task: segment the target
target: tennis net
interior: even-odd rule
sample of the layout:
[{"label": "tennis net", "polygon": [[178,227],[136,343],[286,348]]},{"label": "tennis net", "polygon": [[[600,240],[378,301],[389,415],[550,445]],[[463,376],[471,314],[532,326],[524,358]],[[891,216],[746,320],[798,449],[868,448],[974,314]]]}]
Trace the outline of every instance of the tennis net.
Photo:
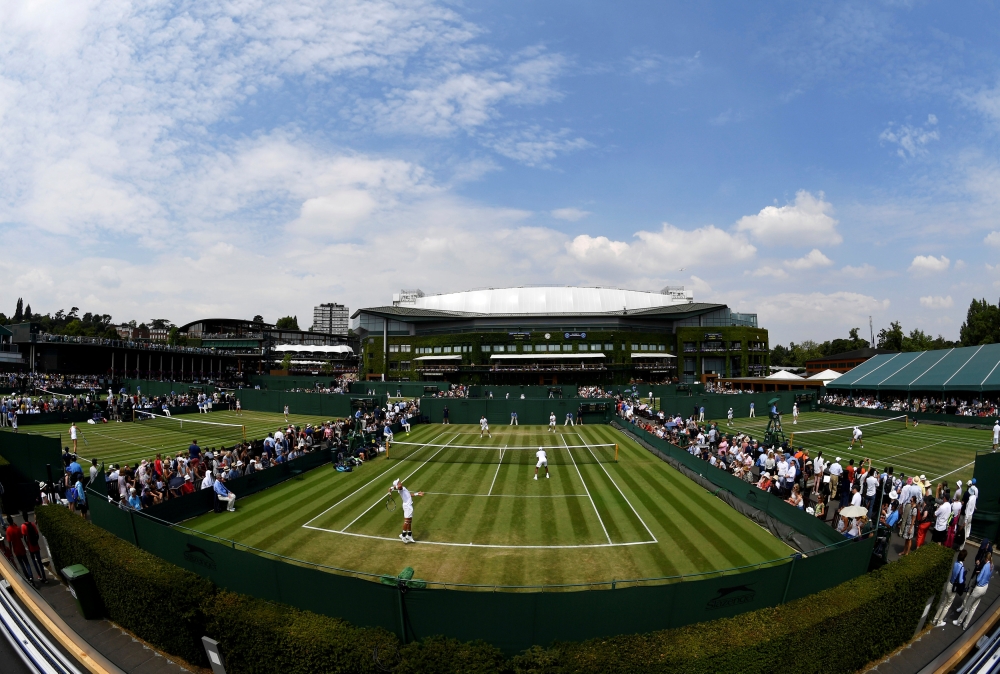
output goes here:
[{"label": "tennis net", "polygon": [[414,461],[440,463],[494,464],[503,463],[522,465],[535,465],[538,459],[536,453],[540,448],[545,450],[549,465],[561,465],[611,463],[618,461],[618,444],[504,447],[483,445],[462,446],[458,445],[425,444],[400,441],[388,443],[387,458],[391,460]]},{"label": "tennis net", "polygon": [[134,421],[147,428],[154,428],[186,434],[192,440],[216,441],[222,443],[235,444],[246,440],[245,426],[238,424],[231,424],[160,415],[135,409],[134,414]]},{"label": "tennis net", "polygon": [[838,443],[850,443],[853,438],[853,430],[856,426],[862,433],[862,442],[867,439],[888,433],[898,432],[908,427],[908,416],[902,415],[878,421],[834,428],[800,431],[791,433],[790,439],[793,446],[832,446]]}]

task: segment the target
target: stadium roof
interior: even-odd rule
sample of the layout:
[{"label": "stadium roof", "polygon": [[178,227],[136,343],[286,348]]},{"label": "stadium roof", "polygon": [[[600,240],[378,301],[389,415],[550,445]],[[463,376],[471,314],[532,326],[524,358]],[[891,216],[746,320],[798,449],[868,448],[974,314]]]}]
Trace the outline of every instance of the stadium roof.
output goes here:
[{"label": "stadium roof", "polygon": [[542,316],[547,315],[582,316],[639,316],[644,317],[697,315],[725,308],[727,305],[703,303],[684,303],[643,309],[629,309],[625,307],[607,311],[576,311],[560,312],[554,310],[548,313],[498,313],[416,308],[411,306],[388,306],[364,308],[356,311],[351,318],[357,318],[362,312],[390,318],[404,319],[409,321],[418,320],[437,320],[459,318],[498,317],[520,317],[532,315]]},{"label": "stadium roof", "polygon": [[652,292],[598,287],[529,286],[527,287],[492,288],[423,296],[411,296],[399,305],[423,309],[491,315],[501,314],[530,315],[593,313],[607,313],[624,310],[635,311],[681,304],[689,304],[693,301],[690,292]]},{"label": "stadium roof", "polygon": [[828,389],[843,390],[948,391],[977,391],[1000,390],[1000,343],[978,346],[926,351],[876,355],[827,385]]}]

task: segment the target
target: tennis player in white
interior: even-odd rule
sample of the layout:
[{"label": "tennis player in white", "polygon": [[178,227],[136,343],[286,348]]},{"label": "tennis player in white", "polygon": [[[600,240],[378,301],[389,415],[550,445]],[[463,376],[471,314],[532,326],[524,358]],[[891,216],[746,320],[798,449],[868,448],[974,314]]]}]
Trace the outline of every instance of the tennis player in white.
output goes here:
[{"label": "tennis player in white", "polygon": [[285,404],[284,409],[284,416],[286,423],[290,420],[288,418],[289,414],[289,406]]},{"label": "tennis player in white", "polygon": [[537,460],[534,477],[534,481],[538,479],[538,471],[543,465],[545,468],[545,477],[549,479],[549,473],[547,459],[547,454],[542,446],[538,450],[536,453]]},{"label": "tennis player in white", "polygon": [[863,442],[862,437],[863,433],[859,427],[854,427],[853,431],[853,435],[851,443],[849,447],[852,448],[857,441],[863,450]]},{"label": "tennis player in white", "polygon": [[78,429],[74,421],[70,428],[70,436],[74,453],[77,453],[78,449]]},{"label": "tennis player in white", "polygon": [[398,537],[405,543],[413,543],[415,542],[412,536],[413,496],[423,496],[424,492],[416,492],[412,494],[404,487],[401,479],[397,479],[393,485],[389,488],[389,493],[396,490],[401,496],[404,520],[402,532]]},{"label": "tennis player in white", "polygon": [[242,416],[242,412],[241,403],[240,399],[237,398],[235,402],[235,407],[236,415],[238,416]]},{"label": "tennis player in white", "polygon": [[488,421],[485,415],[483,415],[480,420],[481,430],[481,439],[484,433],[488,435],[491,439],[492,437],[489,431]]},{"label": "tennis player in white", "polygon": [[799,414],[799,409],[797,403],[795,403],[794,402],[792,411],[793,417],[793,425],[796,425]]},{"label": "tennis player in white", "polygon": [[549,425],[548,432],[556,433],[556,415],[552,411],[549,418]]},{"label": "tennis player in white", "polygon": [[732,407],[728,409],[727,416],[727,423],[728,427],[733,425],[733,422],[734,412]]},{"label": "tennis player in white", "polygon": [[1000,418],[995,423],[993,430],[993,452],[995,452],[1000,444]]}]

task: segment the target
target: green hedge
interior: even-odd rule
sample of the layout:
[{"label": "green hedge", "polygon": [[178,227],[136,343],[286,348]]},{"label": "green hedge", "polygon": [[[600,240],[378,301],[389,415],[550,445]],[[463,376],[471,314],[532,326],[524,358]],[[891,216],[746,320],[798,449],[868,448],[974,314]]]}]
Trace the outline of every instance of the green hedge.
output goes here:
[{"label": "green hedge", "polygon": [[208,665],[200,640],[205,634],[206,617],[203,607],[213,596],[214,588],[210,581],[162,560],[89,523],[61,506],[52,505],[36,508],[36,515],[40,530],[45,535],[56,570],[75,564],[82,564],[91,572],[103,599],[108,617],[144,640],[193,664]]},{"label": "green hedge", "polygon": [[912,637],[928,598],[940,593],[951,566],[954,552],[939,545],[928,545],[894,563],[830,589],[786,604],[715,621],[660,632],[554,645],[548,649],[534,648],[512,659],[511,670],[520,673],[553,674],[567,672],[665,672],[704,673],[727,672],[756,673],[779,672],[783,674],[854,672],[899,647]]},{"label": "green hedge", "polygon": [[[491,644],[435,637],[399,648],[398,674],[480,672],[567,674],[571,672],[706,672],[733,671],[756,673],[853,672],[904,644],[912,635],[928,598],[940,592],[954,556],[952,551],[936,545],[928,545],[882,569],[788,604],[678,629],[532,648],[508,660]],[[199,637],[207,634],[221,642],[230,674],[253,674],[331,672],[378,672],[372,653],[378,645],[384,664],[393,664],[398,643],[394,635],[382,629],[357,627],[339,620],[216,589],[208,581],[142,551],[58,506],[38,508],[38,520],[58,568],[81,562],[93,572],[111,619],[162,649],[196,664],[206,664]]]}]

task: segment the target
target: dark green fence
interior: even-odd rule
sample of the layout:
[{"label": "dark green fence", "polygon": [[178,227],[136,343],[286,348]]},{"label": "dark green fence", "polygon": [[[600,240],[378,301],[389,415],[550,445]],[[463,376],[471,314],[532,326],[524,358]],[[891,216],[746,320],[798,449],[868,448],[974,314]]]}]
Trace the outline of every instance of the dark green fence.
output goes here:
[{"label": "dark green fence", "polygon": [[948,414],[929,413],[848,407],[825,404],[819,404],[819,410],[827,412],[880,419],[896,417],[904,415],[911,420],[947,425],[987,430],[992,429],[994,418],[990,417],[973,417]]},{"label": "dark green fence", "polygon": [[263,390],[278,391],[286,391],[300,389],[313,390],[317,388],[334,388],[337,382],[336,377],[327,375],[304,376],[251,375],[250,380],[251,386],[260,386]]},{"label": "dark green fence", "polygon": [[[659,398],[659,408],[667,413],[679,413],[685,418],[705,407],[705,420],[724,420],[730,407],[734,410],[734,418],[745,418],[749,416],[751,401],[755,406],[755,416],[767,419],[769,409],[768,400],[779,398],[777,409],[783,414],[791,414],[796,396],[811,395],[814,402],[816,398],[815,392],[807,391],[780,391],[749,394],[702,394],[690,396],[685,394],[664,395]],[[800,406],[800,411],[804,412],[809,410],[803,402]],[[639,390],[640,397],[647,397],[648,391]]]},{"label": "dark green fence", "polygon": [[608,412],[584,414],[584,423],[598,423],[606,421],[614,415],[615,402],[608,399],[537,399],[429,398],[421,398],[419,411],[433,423],[443,422],[444,407],[448,408],[450,422],[454,424],[478,424],[484,414],[490,423],[496,425],[505,425],[511,423],[511,412],[516,412],[518,416],[518,423],[531,425],[548,424],[550,413],[555,413],[559,425],[564,424],[566,414],[571,413],[575,416],[580,405],[605,404]]},{"label": "dark green fence", "polygon": [[995,542],[1000,531],[1000,453],[990,453],[977,454],[973,473],[979,492],[972,525],[972,536],[980,538],[988,538]]},{"label": "dark green fence", "polygon": [[438,391],[446,391],[450,388],[447,382],[432,381],[390,382],[357,381],[350,383],[350,393],[355,394],[365,394],[369,391],[374,391],[379,395],[385,395],[397,398],[397,393],[404,397],[419,397],[425,395],[431,395]]},{"label": "dark green fence", "polygon": [[63,471],[60,439],[34,434],[6,432],[0,432],[0,454],[24,477],[37,481],[47,481],[49,477],[47,466],[51,466],[52,477],[58,479]]},{"label": "dark green fence", "polygon": [[188,393],[192,387],[199,392],[212,393],[216,392],[216,387],[208,384],[197,384],[186,382],[155,380],[127,379],[122,383],[128,392],[134,394],[140,391],[145,395],[161,396],[175,393],[179,395]]},{"label": "dark green fence", "polygon": [[352,401],[367,400],[382,407],[387,403],[384,395],[373,396],[312,393],[271,390],[241,389],[232,393],[240,400],[243,410],[281,413],[287,404],[292,414],[327,417],[331,419],[349,417],[354,410]]},{"label": "dark green fence", "polygon": [[369,626],[381,626],[394,631],[407,641],[440,634],[463,640],[485,639],[511,654],[533,645],[666,629],[728,616],[789,601],[839,583],[866,571],[874,540],[843,542],[835,549],[812,558],[794,558],[782,563],[695,576],[658,579],[658,584],[623,587],[609,580],[605,590],[508,592],[478,586],[477,591],[437,588],[400,590],[378,583],[378,576],[313,565],[245,547],[232,541],[218,542],[178,526],[172,527],[130,510],[122,510],[95,497],[91,510],[95,524],[170,562],[211,579],[218,587]]}]

